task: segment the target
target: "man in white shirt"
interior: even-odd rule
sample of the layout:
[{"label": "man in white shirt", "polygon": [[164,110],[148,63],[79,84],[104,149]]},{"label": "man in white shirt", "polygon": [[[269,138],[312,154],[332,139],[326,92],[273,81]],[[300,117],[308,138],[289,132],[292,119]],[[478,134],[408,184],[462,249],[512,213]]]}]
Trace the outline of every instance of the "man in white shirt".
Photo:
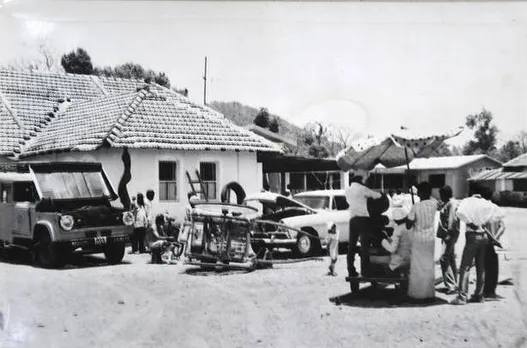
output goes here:
[{"label": "man in white shirt", "polygon": [[503,219],[504,215],[503,211],[496,205],[482,197],[481,193],[484,193],[484,188],[474,184],[471,188],[472,196],[461,201],[457,210],[456,214],[459,219],[466,224],[466,242],[462,257],[460,268],[458,291],[458,296],[452,303],[458,305],[463,305],[467,303],[469,280],[469,275],[472,265],[475,259],[476,273],[477,277],[475,293],[468,302],[484,302],[483,291],[485,280],[485,251],[489,242],[489,238],[483,226],[493,221]]},{"label": "man in white shirt", "polygon": [[[485,253],[485,282],[483,290],[483,295],[486,300],[498,300],[502,297],[495,292],[498,284],[499,270],[499,259],[495,249],[495,246],[502,248],[500,241],[501,237],[505,231],[505,224],[503,219],[499,219],[482,226],[491,234],[492,238],[487,246]],[[489,189],[485,191],[482,195],[487,200],[492,202],[493,191]]]},{"label": "man in white shirt", "polygon": [[358,274],[354,265],[355,259],[356,249],[359,237],[361,235],[369,232],[369,227],[370,223],[369,219],[369,215],[367,207],[367,199],[370,198],[378,199],[383,195],[370,189],[362,184],[362,176],[356,176],[352,178],[352,183],[345,191],[346,200],[349,206],[350,219],[349,228],[350,239],[349,241],[347,258],[348,272],[350,277],[356,277]]}]

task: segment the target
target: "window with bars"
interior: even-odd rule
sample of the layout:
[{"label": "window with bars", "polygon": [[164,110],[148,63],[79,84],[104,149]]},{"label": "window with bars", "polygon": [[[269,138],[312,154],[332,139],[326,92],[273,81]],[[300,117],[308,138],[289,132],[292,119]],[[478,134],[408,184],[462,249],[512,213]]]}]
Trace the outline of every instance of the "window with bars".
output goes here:
[{"label": "window with bars", "polygon": [[[204,195],[210,200],[215,200],[217,197],[217,181],[216,162],[200,162],[200,174],[201,178],[204,188]],[[202,199],[205,197],[201,197]]]},{"label": "window with bars", "polygon": [[161,161],[159,164],[159,197],[160,201],[177,201],[178,197],[177,193],[177,162]]}]

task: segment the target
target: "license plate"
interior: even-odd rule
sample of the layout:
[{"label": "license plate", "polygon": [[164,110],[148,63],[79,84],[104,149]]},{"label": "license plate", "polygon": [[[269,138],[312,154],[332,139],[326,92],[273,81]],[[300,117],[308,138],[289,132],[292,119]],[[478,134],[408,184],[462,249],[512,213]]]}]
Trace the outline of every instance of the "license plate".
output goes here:
[{"label": "license plate", "polygon": [[97,236],[99,237],[95,237],[94,240],[95,245],[103,245],[107,243],[107,237],[105,236]]}]

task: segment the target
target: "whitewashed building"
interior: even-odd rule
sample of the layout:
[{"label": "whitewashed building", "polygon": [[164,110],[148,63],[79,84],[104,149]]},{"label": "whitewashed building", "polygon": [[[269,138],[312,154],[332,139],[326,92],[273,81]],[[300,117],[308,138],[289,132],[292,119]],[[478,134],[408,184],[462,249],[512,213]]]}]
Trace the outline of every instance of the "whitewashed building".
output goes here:
[{"label": "whitewashed building", "polygon": [[130,153],[132,180],[127,186],[131,196],[152,188],[156,193],[155,213],[161,213],[168,210],[171,215],[182,216],[187,202],[187,192],[191,189],[185,174],[188,170],[194,178],[196,170],[200,172],[206,187],[206,194],[212,201],[220,199],[220,191],[225,184],[237,181],[247,193],[262,189],[262,165],[257,162],[257,154],[264,152],[280,152],[279,148],[269,141],[247,130],[235,125],[219,113],[207,107],[192,103],[185,97],[156,84],[148,84],[142,81],[82,75],[0,70],[0,161],[65,161],[76,160],[101,162],[113,184],[116,188],[123,172],[121,157],[124,148],[128,148]]}]

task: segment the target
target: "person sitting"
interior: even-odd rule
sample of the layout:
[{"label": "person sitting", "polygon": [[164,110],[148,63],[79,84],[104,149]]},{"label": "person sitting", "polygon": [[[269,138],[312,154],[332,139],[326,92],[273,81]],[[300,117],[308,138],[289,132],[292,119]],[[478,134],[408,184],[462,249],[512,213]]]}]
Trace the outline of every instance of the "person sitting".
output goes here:
[{"label": "person sitting", "polygon": [[396,200],[394,203],[394,207],[392,211],[392,217],[395,223],[394,231],[391,237],[387,233],[381,243],[383,248],[391,253],[391,257],[387,269],[387,276],[400,276],[407,273],[410,262],[411,246],[411,242],[409,234],[410,230],[406,228],[406,222],[409,211],[403,204],[401,200]]},{"label": "person sitting", "polygon": [[161,214],[155,217],[155,226],[149,229],[146,237],[149,248],[151,252],[151,264],[162,264],[163,262],[161,256],[162,254],[170,244],[168,241],[174,239],[165,235],[164,228],[165,220],[164,215]]},{"label": "person sitting", "polygon": [[386,227],[389,223],[389,218],[383,214],[389,207],[389,201],[386,195],[382,194],[380,198],[367,198],[367,209],[370,216],[368,222],[369,231],[360,235],[361,255],[361,272],[363,276],[373,276],[377,274],[379,270],[378,267],[372,267],[371,263],[378,263],[377,260],[384,257],[389,256],[384,250],[381,245]]}]

